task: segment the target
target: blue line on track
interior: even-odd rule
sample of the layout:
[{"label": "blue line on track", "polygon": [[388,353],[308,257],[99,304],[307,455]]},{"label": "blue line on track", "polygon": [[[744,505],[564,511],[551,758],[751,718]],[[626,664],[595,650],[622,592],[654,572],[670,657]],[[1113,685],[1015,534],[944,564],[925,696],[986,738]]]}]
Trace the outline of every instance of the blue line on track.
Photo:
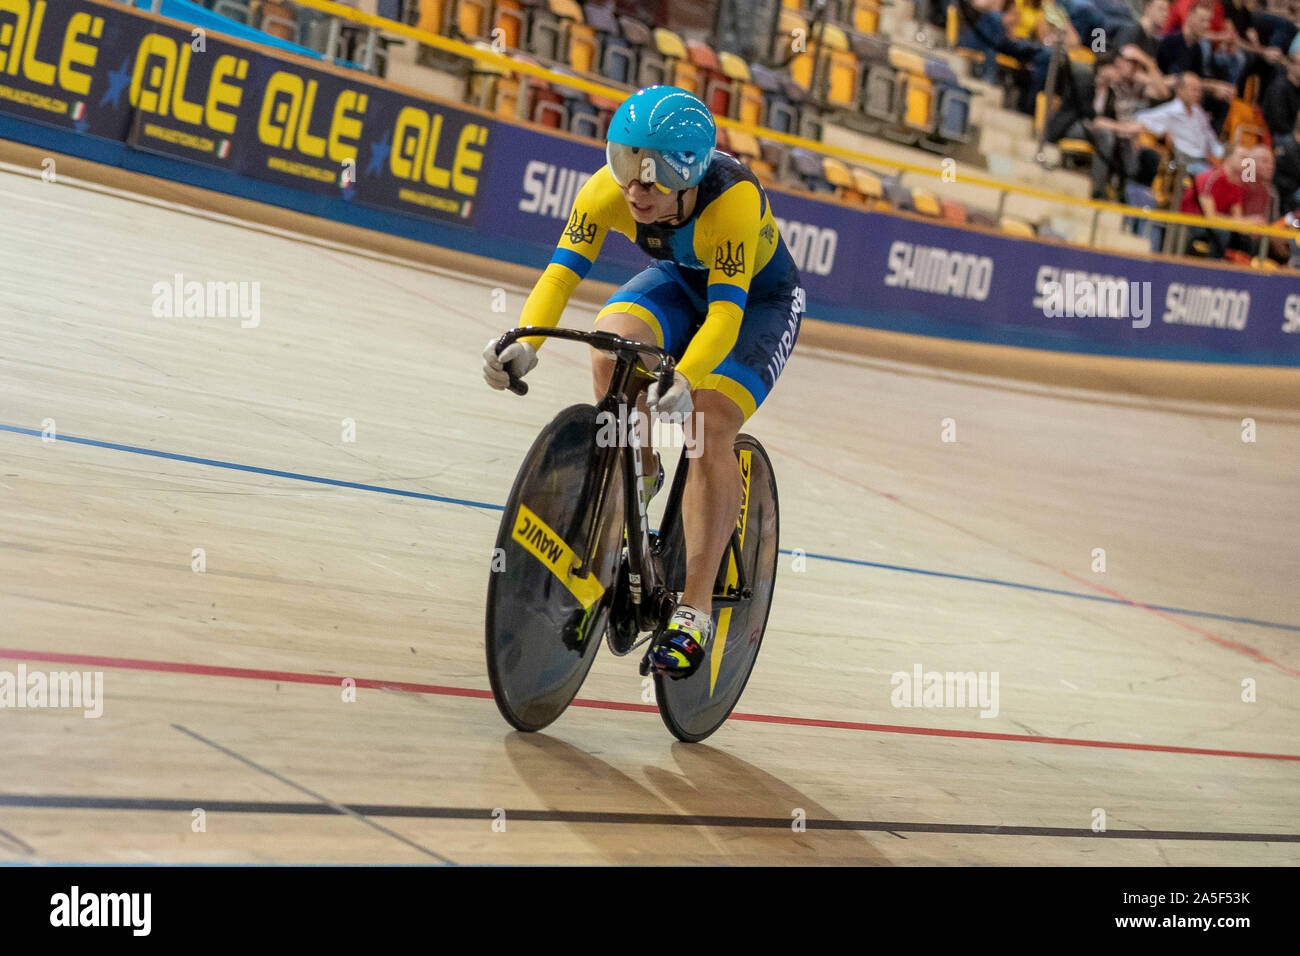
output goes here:
[{"label": "blue line on track", "polygon": [[[57,435],[57,441],[110,449],[166,459],[345,488],[496,511],[503,511],[503,505],[328,478],[185,455],[67,435]],[[981,583],[1061,596],[1129,606],[1137,605],[1169,613],[1300,632],[1300,626],[1204,611],[1135,602],[1111,597],[1044,587],[992,578],[978,577],[809,552],[802,552],[806,558],[863,567],[868,567],[976,583]],[[0,430],[39,438],[43,434],[40,430],[0,424]],[[782,554],[793,556],[795,552],[789,549],[779,549]]]}]

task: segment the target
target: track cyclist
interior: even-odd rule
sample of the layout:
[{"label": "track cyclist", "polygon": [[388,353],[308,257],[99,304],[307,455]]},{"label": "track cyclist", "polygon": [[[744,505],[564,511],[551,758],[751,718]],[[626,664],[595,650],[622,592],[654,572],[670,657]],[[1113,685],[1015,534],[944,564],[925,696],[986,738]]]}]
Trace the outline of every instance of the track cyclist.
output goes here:
[{"label": "track cyclist", "polygon": [[[700,452],[688,471],[682,509],[688,575],[681,601],[651,653],[651,664],[673,678],[689,676],[705,658],[710,639],[713,583],[741,507],[742,481],[733,447],[738,431],[771,391],[797,339],[805,302],[797,268],[781,238],[766,195],[752,172],[741,161],[715,151],[716,125],[706,105],[690,92],[670,86],[651,86],[628,97],[613,115],[607,135],[607,163],[581,187],[553,256],[523,306],[519,326],[556,326],[572,292],[588,273],[610,229],[623,234],[651,258],[651,263],[616,292],[597,315],[597,328],[668,350],[678,361],[672,386],[662,391],[657,380],[639,392],[638,440],[648,448],[645,410],[683,425],[688,448]],[[535,367],[541,339],[519,339],[497,356],[493,338],[484,353],[484,376],[491,387],[503,390],[510,382],[504,366],[520,377]],[[605,394],[615,362],[593,349],[592,370],[596,397]],[[664,482],[658,457],[641,495],[647,502]]]}]

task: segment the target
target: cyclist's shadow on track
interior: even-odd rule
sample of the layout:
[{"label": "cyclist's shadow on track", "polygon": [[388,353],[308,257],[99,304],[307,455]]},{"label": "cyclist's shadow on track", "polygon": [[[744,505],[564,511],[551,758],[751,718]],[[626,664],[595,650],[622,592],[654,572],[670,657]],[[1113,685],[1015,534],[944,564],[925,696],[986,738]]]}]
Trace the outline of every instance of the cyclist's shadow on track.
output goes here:
[{"label": "cyclist's shadow on track", "polygon": [[[794,811],[801,808],[809,821],[837,819],[834,814],[787,783],[743,760],[705,744],[672,744],[670,752],[680,771],[649,765],[642,768],[650,787],[582,749],[546,734],[511,733],[504,736],[505,751],[519,778],[548,810],[609,813],[607,820],[564,821],[569,830],[612,863],[838,864],[889,865],[889,861],[863,833],[849,830],[793,830]],[[671,817],[758,817],[770,825],[739,826],[686,821],[676,826]],[[620,822],[628,814],[655,815],[653,820]],[[876,838],[895,839],[885,833]]]}]

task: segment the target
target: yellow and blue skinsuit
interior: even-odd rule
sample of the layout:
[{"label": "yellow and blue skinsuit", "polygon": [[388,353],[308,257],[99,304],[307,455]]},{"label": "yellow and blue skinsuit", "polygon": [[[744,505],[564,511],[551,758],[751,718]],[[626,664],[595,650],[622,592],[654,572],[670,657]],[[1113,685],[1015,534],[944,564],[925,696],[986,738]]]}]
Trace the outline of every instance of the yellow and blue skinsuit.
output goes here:
[{"label": "yellow and blue skinsuit", "polygon": [[673,354],[692,389],[713,389],[733,400],[749,418],[775,383],[797,338],[805,302],[797,269],[780,236],[767,197],[754,175],[738,160],[718,152],[700,182],[692,215],[681,225],[637,224],[608,166],[604,166],[581,188],[551,261],[525,303],[519,325],[555,327],[572,292],[591,267],[611,229],[629,238],[655,261],[611,296],[597,317],[625,312],[643,320],[654,332],[657,345]]}]

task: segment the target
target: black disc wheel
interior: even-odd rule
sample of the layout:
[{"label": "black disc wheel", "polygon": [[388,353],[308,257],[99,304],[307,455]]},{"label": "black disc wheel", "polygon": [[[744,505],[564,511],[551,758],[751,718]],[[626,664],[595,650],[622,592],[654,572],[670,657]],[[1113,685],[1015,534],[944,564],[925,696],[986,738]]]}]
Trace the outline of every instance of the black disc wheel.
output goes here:
[{"label": "black disc wheel", "polygon": [[[656,699],[662,717],[669,730],[681,741],[698,742],[716,731],[733,711],[748,680],[759,651],[769,613],[777,568],[779,531],[777,487],[770,462],[759,441],[742,433],[734,444],[742,475],[742,507],[738,522],[741,557],[750,594],[731,607],[714,607],[712,636],[705,660],[690,677],[675,679],[655,670]],[[717,577],[724,588],[736,585],[738,575],[733,553],[729,548]],[[665,541],[664,554],[685,555],[676,541]]]},{"label": "black disc wheel", "polygon": [[575,697],[592,664],[608,622],[623,525],[622,477],[616,468],[610,470],[589,574],[572,573],[585,545],[590,510],[600,496],[596,471],[605,451],[597,446],[596,408],[578,404],[563,411],[543,429],[524,460],[505,507],[493,555],[486,607],[486,656],[493,696],[502,716],[521,731],[537,731],[556,720]]}]

